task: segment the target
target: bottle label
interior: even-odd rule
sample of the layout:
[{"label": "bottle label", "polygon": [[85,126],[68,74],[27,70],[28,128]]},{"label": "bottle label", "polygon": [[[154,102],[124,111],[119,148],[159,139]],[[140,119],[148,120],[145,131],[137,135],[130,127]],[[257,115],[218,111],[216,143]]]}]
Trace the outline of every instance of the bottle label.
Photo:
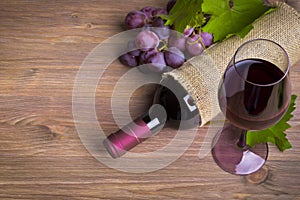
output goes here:
[{"label": "bottle label", "polygon": [[151,130],[161,124],[161,123],[158,118],[154,118],[156,119],[151,120],[147,125],[150,130]]},{"label": "bottle label", "polygon": [[184,101],[186,104],[189,110],[192,112],[197,109],[196,105],[191,105],[191,103],[189,102],[191,98],[192,97],[188,94],[183,98],[184,100]]}]

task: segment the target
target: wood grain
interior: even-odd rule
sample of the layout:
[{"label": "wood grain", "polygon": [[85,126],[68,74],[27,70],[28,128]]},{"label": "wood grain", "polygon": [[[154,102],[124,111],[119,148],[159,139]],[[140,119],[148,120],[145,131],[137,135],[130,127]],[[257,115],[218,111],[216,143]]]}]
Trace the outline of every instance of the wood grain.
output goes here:
[{"label": "wood grain", "polygon": [[[292,128],[288,130],[288,136],[294,148],[281,153],[272,144],[266,166],[269,170],[267,180],[259,185],[248,182],[246,177],[233,176],[222,171],[214,162],[210,154],[200,161],[198,153],[208,127],[201,128],[193,143],[180,159],[160,170],[149,173],[138,174],[126,173],[107,167],[89,154],[80,140],[74,123],[72,109],[72,96],[74,81],[80,66],[85,58],[99,43],[124,30],[123,21],[126,14],[130,11],[147,5],[164,6],[167,1],[151,0],[147,1],[127,0],[117,2],[105,0],[66,0],[44,1],[22,0],[1,0],[0,5],[0,137],[0,199],[76,199],[80,200],[105,199],[300,199],[300,110],[296,110],[292,122]],[[96,106],[98,119],[107,134],[117,129],[111,111],[110,100],[114,85],[128,69],[117,62],[113,62],[105,72],[97,89]],[[133,117],[138,116],[149,106],[154,89],[150,86],[136,91],[131,98],[130,112]],[[149,151],[161,147],[174,136],[173,130],[168,129],[133,150],[137,152]],[[300,62],[292,67],[291,76],[294,94],[300,94]],[[299,0],[288,0],[287,2],[300,11]]]}]

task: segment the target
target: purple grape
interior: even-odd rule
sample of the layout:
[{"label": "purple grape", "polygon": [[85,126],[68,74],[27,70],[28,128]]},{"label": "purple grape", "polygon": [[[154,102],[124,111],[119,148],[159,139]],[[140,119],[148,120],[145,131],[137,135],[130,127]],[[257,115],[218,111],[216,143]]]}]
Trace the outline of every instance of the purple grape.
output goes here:
[{"label": "purple grape", "polygon": [[[166,65],[164,57],[164,53],[157,51],[153,49],[152,50],[144,52],[140,55],[140,65],[143,64],[150,64],[146,66],[149,68],[147,69],[149,69],[153,72],[161,73],[162,72],[166,69]],[[145,71],[144,69],[143,71]]]},{"label": "purple grape", "polygon": [[147,60],[152,54],[156,53],[156,50],[154,49],[152,49],[148,51],[142,51],[139,57],[139,65],[137,67],[140,71],[146,74],[152,73],[154,72],[149,69],[148,65],[144,65],[147,64]]},{"label": "purple grape", "polygon": [[156,33],[161,40],[167,39],[169,37],[170,31],[169,27],[164,25],[164,21],[159,17],[154,17],[153,21],[152,22],[152,26],[153,26],[151,30]]},{"label": "purple grape", "polygon": [[213,38],[212,34],[206,32],[202,32],[201,34],[201,38],[203,43],[206,47],[210,46],[213,42]]},{"label": "purple grape", "polygon": [[203,52],[204,48],[199,40],[199,35],[197,34],[195,34],[191,36],[187,39],[186,44],[186,48],[189,53],[194,56],[200,55]]},{"label": "purple grape", "polygon": [[184,54],[177,48],[175,47],[171,47],[166,51],[164,52],[165,60],[167,65],[172,67],[173,68],[178,68],[183,65],[184,61],[185,63],[185,58]]},{"label": "purple grape", "polygon": [[159,44],[160,41],[158,36],[153,32],[148,30],[146,30],[141,32],[136,36],[135,41],[136,47],[142,50],[143,51],[148,51],[150,49],[157,48]]},{"label": "purple grape", "polygon": [[143,51],[140,55],[139,59],[139,63],[140,65],[145,64],[147,64],[147,59],[154,54],[156,54],[157,50],[155,49],[151,49],[148,51]]},{"label": "purple grape", "polygon": [[130,12],[129,12],[125,18],[125,23],[128,29],[141,28],[141,27],[145,26],[147,19],[147,17],[143,12],[135,10]]},{"label": "purple grape", "polygon": [[186,28],[183,33],[183,35],[182,33],[183,37],[187,37],[186,38],[188,37],[193,33],[194,29],[195,28]]},{"label": "purple grape", "polygon": [[168,43],[170,47],[175,47],[179,49],[180,51],[184,52],[186,48],[186,38],[181,35],[180,38],[176,32],[172,32],[171,37],[170,35],[169,41]]},{"label": "purple grape", "polygon": [[123,64],[127,66],[129,66],[134,67],[138,65],[138,62],[137,57],[132,55],[128,53],[126,53],[124,54],[119,57],[119,61]]},{"label": "purple grape", "polygon": [[142,12],[150,19],[151,19],[153,15],[152,16],[153,11],[154,11],[157,9],[151,6],[147,6],[143,8],[142,7],[141,12]]},{"label": "purple grape", "polygon": [[154,17],[151,24],[153,27],[164,27],[165,26],[164,23],[166,22],[162,21],[164,20],[159,17]]},{"label": "purple grape", "polygon": [[166,65],[164,57],[164,53],[160,52],[158,52],[152,55],[147,59],[147,63],[151,65],[147,66],[150,67],[148,68],[154,72],[156,72],[160,73],[164,71],[166,67]]},{"label": "purple grape", "polygon": [[168,38],[170,34],[170,29],[168,27],[164,26],[165,27],[152,27],[151,30],[156,33],[156,35],[160,38],[158,39],[164,40],[168,39]]},{"label": "purple grape", "polygon": [[160,14],[164,15],[168,15],[168,14],[167,10],[166,10],[162,8],[159,8],[155,9],[152,13],[153,16],[162,15]]},{"label": "purple grape", "polygon": [[133,41],[129,41],[127,44],[127,50],[130,55],[135,56],[139,56],[141,52],[136,46],[135,44],[135,40],[131,40]]},{"label": "purple grape", "polygon": [[171,12],[170,11],[174,6],[176,2],[176,0],[170,0],[167,4],[166,8],[167,12]]}]

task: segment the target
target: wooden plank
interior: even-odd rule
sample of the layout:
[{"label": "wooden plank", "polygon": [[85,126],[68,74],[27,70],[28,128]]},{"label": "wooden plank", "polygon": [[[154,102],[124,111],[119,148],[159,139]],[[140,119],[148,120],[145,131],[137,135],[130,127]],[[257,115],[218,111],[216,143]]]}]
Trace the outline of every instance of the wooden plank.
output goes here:
[{"label": "wooden plank", "polygon": [[[195,140],[183,156],[165,168],[149,173],[134,174],[122,172],[108,167],[94,158],[85,148],[78,135],[73,118],[72,105],[72,93],[76,74],[82,62],[94,47],[111,36],[124,30],[123,21],[125,16],[130,10],[137,9],[147,5],[164,6],[167,1],[152,0],[145,2],[136,0],[115,2],[106,0],[85,1],[73,0],[40,1],[28,0],[1,0],[0,5],[0,146],[0,199],[90,199],[207,199],[295,199],[300,198],[300,131],[300,109],[294,112],[295,116],[291,122],[292,128],[288,130],[288,136],[294,148],[283,153],[279,152],[274,146],[270,144],[270,152],[266,166],[270,170],[266,181],[258,185],[250,183],[246,177],[234,176],[222,171],[215,163],[210,154],[203,159],[198,158],[199,149],[203,143],[208,126],[199,129]],[[108,134],[117,129],[111,110],[111,97],[114,85],[123,74],[130,69],[115,61],[106,70],[96,91],[96,112],[98,119],[106,134]],[[140,115],[151,103],[154,87],[146,86],[136,91],[131,98],[129,107],[132,117]],[[175,134],[173,129],[166,129],[158,135],[147,141],[133,150],[135,152],[155,151],[171,141]],[[293,85],[293,93],[300,94],[300,62],[292,68],[291,77]],[[297,0],[286,1],[300,11],[300,7]],[[126,92],[119,95],[126,96]]]}]

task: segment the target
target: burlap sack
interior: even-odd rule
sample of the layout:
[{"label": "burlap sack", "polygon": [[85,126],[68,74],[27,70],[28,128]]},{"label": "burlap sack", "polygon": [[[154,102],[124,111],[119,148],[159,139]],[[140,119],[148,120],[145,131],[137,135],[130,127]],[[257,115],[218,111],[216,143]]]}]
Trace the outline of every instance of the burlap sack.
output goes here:
[{"label": "burlap sack", "polygon": [[218,108],[218,102],[217,95],[219,82],[222,75],[237,48],[246,41],[257,38],[263,38],[273,40],[282,46],[288,53],[291,65],[294,65],[300,58],[300,14],[290,6],[284,3],[277,3],[278,10],[277,10],[262,17],[253,24],[254,28],[248,33],[246,37],[242,39],[237,36],[228,39],[209,48],[202,54],[189,60],[180,68],[163,75],[166,76],[171,76],[181,84],[186,89],[196,102],[201,116],[201,127],[208,122],[220,112]]}]

